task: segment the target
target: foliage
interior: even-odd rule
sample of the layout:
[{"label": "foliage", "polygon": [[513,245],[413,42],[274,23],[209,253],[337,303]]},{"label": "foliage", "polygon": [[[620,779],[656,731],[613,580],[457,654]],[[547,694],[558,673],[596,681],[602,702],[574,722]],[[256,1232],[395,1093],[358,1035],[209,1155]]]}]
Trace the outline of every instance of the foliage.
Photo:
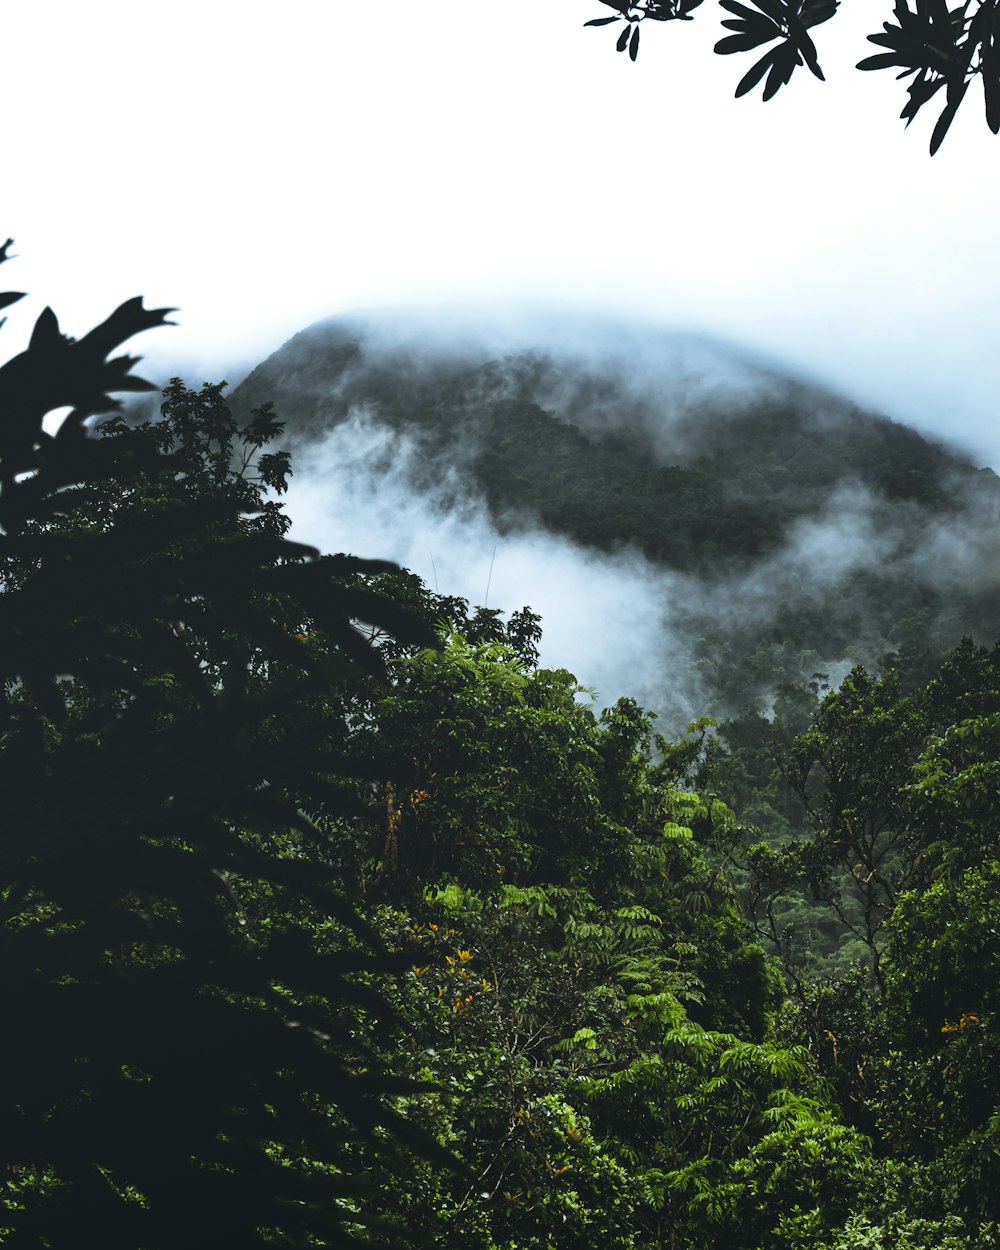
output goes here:
[{"label": "foliage", "polygon": [[[883,22],[883,30],[868,37],[875,45],[889,50],[864,58],[856,67],[863,70],[898,69],[897,78],[913,77],[901,116],[908,123],[944,87],[947,100],[931,135],[930,153],[937,152],[972,82],[978,77],[984,87],[986,122],[995,135],[1000,129],[1000,57],[998,8],[996,0],[966,0],[950,10],[943,0],[895,0],[894,22]],[[718,54],[744,53],[771,43],[775,44],[749,69],[736,88],[736,97],[744,95],[766,76],[763,100],[769,100],[790,80],[796,68],[805,64],[818,79],[824,78],[809,30],[835,16],[840,0],[750,0],[749,4],[720,0],[721,7],[735,16],[721,23],[734,32],[714,45]],[[600,0],[617,12],[617,16],[588,20],[588,27],[625,22],[616,46],[620,52],[628,48],[632,61],[636,59],[642,22],[687,19],[702,0],[640,0],[634,5],[624,0]]]},{"label": "foliage", "polygon": [[[282,485],[288,462],[261,452],[276,428],[268,413],[241,431],[228,418],[216,387],[195,395],[172,383],[163,425],[90,438],[86,418],[115,406],[109,394],[149,387],[130,372],[134,358],[105,356],[134,334],[165,321],[132,299],[79,342],[62,335],[50,309],[41,314],[27,349],[0,368],[0,551],[6,584],[0,600],[0,784],[5,799],[0,936],[11,1004],[0,1045],[5,1162],[0,1224],[13,1245],[62,1247],[92,1227],[107,1247],[199,1245],[355,1244],[371,1220],[358,1206],[361,1178],[348,1174],[356,1143],[387,1131],[390,1143],[421,1138],[387,1101],[402,1086],[366,1040],[367,1022],[388,1012],[372,978],[393,966],[381,942],[342,897],[324,858],[326,841],[298,804],[325,796],[337,763],[296,731],[293,709],[351,671],[359,682],[379,661],[350,621],[358,616],[414,642],[434,642],[426,625],[355,582],[366,562],[327,557],[287,541],[262,492]],[[288,620],[307,618],[330,658],[293,637]],[[71,406],[55,435],[41,426],[47,412]],[[228,461],[236,444],[248,453],[235,472]]]},{"label": "foliage", "polygon": [[[761,929],[781,952],[787,973],[795,976],[807,949],[814,968],[823,946],[832,951],[826,970],[845,969],[858,957],[868,958],[875,984],[882,986],[880,963],[886,925],[901,893],[995,856],[996,719],[1000,705],[1000,652],[964,640],[926,682],[904,693],[899,673],[891,669],[877,678],[859,666],[818,705],[811,724],[789,742],[785,712],[764,737],[778,754],[782,780],[796,794],[801,815],[797,823],[775,811],[780,791],[741,737],[734,740],[742,775],[721,755],[721,777],[744,787],[743,811],[761,812],[769,837],[748,851],[748,900]],[[826,936],[816,905],[830,910]],[[745,778],[748,763],[756,772]]]},{"label": "foliage", "polygon": [[[778,1033],[787,1043],[804,1042],[833,1082],[850,1121],[874,1137],[886,1179],[898,1192],[891,1218],[872,1212],[851,1222],[863,1244],[934,1244],[965,1236],[974,1244],[995,1245],[994,1221],[1000,1207],[998,1050],[995,1036],[996,988],[1000,966],[1000,869],[996,863],[995,785],[998,652],[964,640],[925,687],[902,696],[892,673],[876,681],[857,671],[822,707],[814,728],[798,738],[795,751],[800,762],[821,763],[824,778],[812,795],[813,811],[823,811],[819,838],[778,851],[759,847],[753,858],[758,883],[770,871],[773,891],[783,871],[789,880],[827,862],[828,830],[842,830],[832,843],[844,867],[843,852],[857,853],[857,839],[847,825],[879,832],[870,847],[897,845],[895,859],[887,850],[865,888],[878,889],[882,922],[876,944],[876,981],[881,993],[874,1000],[860,968],[832,983],[810,982],[803,971],[794,977],[797,1002],[785,1006]],[[839,743],[822,738],[832,728]]]},{"label": "foliage", "polygon": [[[964,640],[940,666],[915,647],[910,672],[855,669],[833,690],[821,673],[779,685],[771,708],[694,721],[680,740],[656,734],[653,717],[627,697],[598,714],[571,672],[538,668],[539,617],[476,607],[384,562],[322,556],[285,538],[288,452],[269,450],[283,427],[266,404],[237,420],[216,383],[194,391],[172,380],[157,421],[110,420],[96,438],[86,424],[118,388],[140,388],[128,357],[104,360],[130,334],[163,319],[132,300],[78,344],[44,313],[26,352],[0,369],[0,677],[0,778],[6,803],[0,934],[12,1005],[0,1043],[5,1144],[0,1239],[15,1246],[71,1246],[92,1226],[109,1247],[431,1244],[443,1250],[664,1250],[834,1250],[998,1245],[1000,882],[996,843],[1000,652]],[[760,639],[749,669],[773,687],[793,644]],[[56,435],[42,429],[47,404],[77,401]],[[782,957],[786,981],[758,942],[763,933]],[[794,665],[803,673],[819,656],[798,646]]]},{"label": "foliage", "polygon": [[585,891],[567,886],[514,888],[484,896],[454,885],[428,893],[422,908],[382,913],[382,924],[393,925],[416,961],[396,1009],[410,1022],[405,1055],[415,1076],[433,1080],[441,1092],[421,1097],[421,1107],[443,1141],[470,1162],[477,1180],[460,1184],[432,1167],[387,1183],[388,1199],[447,1245],[568,1248],[594,1243],[625,1247],[658,1247],[683,1234],[700,1246],[755,1246],[781,1221],[790,1194],[816,1214],[818,1228],[836,1228],[867,1153],[863,1138],[836,1122],[824,1083],[805,1065],[806,1054],[703,1029],[687,1013],[700,1005],[701,989],[683,963],[694,944],[674,939],[662,916],[640,906],[603,910]]}]

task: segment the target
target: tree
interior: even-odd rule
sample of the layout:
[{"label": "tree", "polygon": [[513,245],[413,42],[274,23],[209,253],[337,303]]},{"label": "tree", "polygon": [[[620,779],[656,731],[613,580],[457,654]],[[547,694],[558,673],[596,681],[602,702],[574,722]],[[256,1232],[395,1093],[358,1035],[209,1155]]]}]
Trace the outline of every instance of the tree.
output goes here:
[{"label": "tree", "polygon": [[761,845],[752,854],[751,902],[763,901],[771,938],[778,943],[788,939],[780,935],[773,905],[775,899],[797,883],[808,887],[813,897],[831,909],[846,932],[866,948],[874,981],[881,987],[880,955],[884,942],[883,929],[899,895],[919,876],[919,851],[911,832],[905,785],[927,728],[926,717],[914,698],[902,696],[893,671],[875,680],[860,666],[823,699],[810,728],[797,736],[785,759],[786,774],[815,831],[810,839],[789,842],[781,851]]},{"label": "tree", "polygon": [[397,747],[390,788],[373,792],[366,879],[369,915],[390,944],[409,950],[412,968],[391,992],[404,1028],[393,1065],[438,1087],[411,1100],[442,1142],[470,1163],[473,1178],[460,1180],[432,1166],[381,1176],[382,1201],[445,1247],[514,1250],[574,1250],[593,1243],[628,1250],[656,1250],[682,1240],[702,1248],[812,1245],[843,1220],[868,1160],[861,1134],[844,1126],[803,1051],[791,1052],[769,1039],[778,981],[736,907],[727,874],[736,825],[724,803],[676,788],[703,742],[676,747],[654,764],[651,719],[629,699],[595,717],[569,672],[537,670],[501,643],[473,643],[451,631],[442,648],[394,660],[389,690],[359,731],[364,748]]},{"label": "tree", "polygon": [[[329,842],[306,812],[341,795],[329,736],[312,732],[297,710],[382,666],[356,619],[415,644],[436,645],[430,626],[361,584],[358,574],[387,567],[290,544],[263,490],[281,487],[288,464],[262,451],[276,427],[266,411],[238,431],[213,386],[197,394],[171,384],[163,424],[91,437],[88,417],[117,408],[112,392],[152,389],[131,372],[135,358],[107,356],[136,333],[167,322],[135,298],[78,342],[62,334],[50,309],[40,315],[27,349],[0,368],[0,787],[6,812],[0,851],[0,942],[9,998],[0,1045],[0,1109],[5,1128],[0,1233],[19,1246],[63,1247],[92,1235],[108,1248],[294,1244],[357,1245],[378,1221],[364,1206],[353,1159],[365,1139],[435,1145],[395,1111],[387,1095],[412,1088],[392,1075],[369,1040],[373,1021],[388,1014],[378,981],[396,963],[342,894]],[[49,411],[71,407],[55,435],[41,426]],[[235,471],[229,460],[237,445],[250,454]]]},{"label": "tree", "polygon": [[[950,10],[945,0],[896,0],[892,21],[883,22],[883,29],[867,38],[882,50],[858,63],[859,70],[896,69],[898,78],[912,77],[902,115],[908,126],[920,109],[944,88],[946,101],[930,138],[930,154],[937,152],[972,82],[978,78],[983,86],[987,124],[995,135],[1000,129],[1000,3],[996,0],[965,0]],[[790,81],[796,68],[805,64],[818,79],[824,78],[810,31],[835,16],[840,0],[720,0],[721,7],[732,15],[721,24],[733,32],[714,45],[718,54],[743,53],[772,44],[737,84],[736,97],[744,96],[764,80],[763,100],[769,100]],[[600,0],[617,15],[590,20],[588,26],[623,23],[616,46],[636,60],[642,21],[692,20],[692,12],[703,0]]]},{"label": "tree", "polygon": [[883,1009],[886,1046],[872,1073],[873,1099],[882,1138],[896,1156],[925,1164],[921,1182],[923,1206],[937,1216],[952,1212],[979,1219],[994,1218],[1000,1206],[1000,1175],[995,1162],[1000,1149],[1000,1083],[998,1079],[997,976],[1000,969],[1000,866],[994,861],[903,896],[892,919],[885,956],[886,994]]}]

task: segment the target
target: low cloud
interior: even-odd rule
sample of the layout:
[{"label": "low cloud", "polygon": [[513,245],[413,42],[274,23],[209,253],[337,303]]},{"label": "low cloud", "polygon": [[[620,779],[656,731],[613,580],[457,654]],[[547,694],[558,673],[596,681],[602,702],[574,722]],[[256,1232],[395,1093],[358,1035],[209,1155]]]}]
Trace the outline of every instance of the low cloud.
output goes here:
[{"label": "low cloud", "polygon": [[[250,377],[242,402],[276,399],[279,415],[290,417],[295,470],[288,499],[294,537],[327,550],[394,559],[439,591],[510,612],[527,605],[543,617],[542,664],[570,669],[604,707],[625,694],[656,711],[671,732],[705,712],[726,716],[753,704],[766,709],[779,683],[822,671],[835,685],[856,661],[874,663],[898,646],[918,646],[934,632],[954,642],[969,626],[970,594],[988,607],[1000,560],[1000,497],[992,474],[977,475],[926,450],[920,462],[929,473],[954,472],[954,480],[933,481],[937,504],[888,496],[850,476],[788,482],[805,511],[793,509],[780,541],[752,559],[723,553],[699,574],[666,569],[628,546],[604,555],[545,529],[526,515],[493,517],[468,472],[479,450],[476,411],[507,399],[528,402],[590,434],[624,434],[662,464],[706,454],[722,456],[713,489],[727,490],[726,463],[735,464],[761,420],[785,406],[811,431],[863,432],[872,420],[845,401],[716,340],[553,313],[462,320],[453,312],[369,316],[322,324],[298,336]],[[913,606],[901,627],[893,587]],[[734,470],[732,490],[751,489]]]},{"label": "low cloud", "polygon": [[415,440],[380,423],[370,410],[358,408],[340,425],[298,455],[288,497],[288,510],[293,520],[292,537],[327,550],[393,559],[420,575],[431,588],[509,612],[528,605],[543,616],[542,665],[567,668],[595,692],[597,706],[606,706],[625,693],[651,708],[669,708],[671,721],[682,721],[700,713],[699,691],[689,682],[681,688],[674,684],[670,623],[673,601],[685,598],[684,578],[666,576],[636,551],[606,557],[543,531],[499,532],[482,502],[470,495],[456,468],[442,467],[436,488],[419,485],[426,472],[414,472],[421,452]]}]

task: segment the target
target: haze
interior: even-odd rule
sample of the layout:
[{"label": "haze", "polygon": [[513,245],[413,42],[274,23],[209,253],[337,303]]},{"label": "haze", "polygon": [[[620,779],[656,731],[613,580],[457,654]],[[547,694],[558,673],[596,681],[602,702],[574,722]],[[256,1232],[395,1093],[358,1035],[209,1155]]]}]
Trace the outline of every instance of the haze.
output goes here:
[{"label": "haze", "polygon": [[897,116],[904,94],[891,75],[861,74],[852,69],[890,5],[843,12],[817,34],[826,85],[801,75],[770,104],[731,98],[746,61],[712,56],[720,14],[706,4],[694,22],[647,29],[636,65],[614,52],[613,34],[581,25],[603,11],[596,0],[507,8],[471,1],[457,12],[393,0],[362,8],[333,0],[226,5],[56,1],[8,8],[1,57],[8,92],[3,223],[21,258],[4,276],[33,297],[6,328],[9,352],[47,302],[70,333],[82,333],[123,299],[141,292],[152,305],[181,305],[180,326],[143,344],[152,372],[233,381],[296,330],[321,316],[370,306],[447,304],[582,307],[726,337],[887,414],[963,443],[981,461],[1000,468],[1000,440],[994,412],[998,370],[992,312],[1000,264],[1000,149],[971,94],[939,156],[926,155],[931,116],[904,132]]}]

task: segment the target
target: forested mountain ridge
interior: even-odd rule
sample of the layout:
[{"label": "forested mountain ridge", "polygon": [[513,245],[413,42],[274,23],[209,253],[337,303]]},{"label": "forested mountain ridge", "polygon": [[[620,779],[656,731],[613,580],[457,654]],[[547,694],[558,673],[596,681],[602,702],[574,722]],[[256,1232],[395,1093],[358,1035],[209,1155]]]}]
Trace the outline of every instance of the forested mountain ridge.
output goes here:
[{"label": "forested mountain ridge", "polygon": [[310,450],[328,431],[360,418],[405,439],[405,472],[414,489],[482,501],[500,532],[552,533],[603,554],[639,551],[656,568],[685,580],[667,583],[672,621],[704,709],[727,714],[769,697],[783,681],[808,679],[813,671],[842,672],[858,659],[877,664],[886,656],[941,656],[964,632],[989,642],[1000,614],[1000,597],[993,578],[1000,530],[1000,480],[909,427],[875,415],[706,339],[594,325],[582,346],[579,328],[529,347],[442,330],[422,334],[404,321],[344,318],[319,323],[299,333],[253,371],[231,396],[237,412],[272,398],[283,417],[301,471],[309,472]]},{"label": "forested mountain ridge", "polygon": [[968,505],[969,498],[1000,499],[1000,483],[990,470],[976,469],[958,454],[906,427],[759,366],[730,362],[723,347],[700,351],[694,368],[731,372],[717,382],[692,376],[678,361],[693,350],[684,336],[664,337],[660,378],[642,361],[645,378],[630,378],[627,355],[587,363],[557,350],[519,350],[491,360],[486,347],[464,349],[430,340],[422,349],[384,337],[378,326],[336,318],[304,329],[254,370],[231,396],[236,411],[271,397],[284,418],[292,442],[308,442],[364,405],[381,421],[419,436],[429,465],[442,456],[461,458],[471,487],[481,490],[498,519],[513,526],[535,516],[547,527],[603,549],[631,543],[671,567],[708,572],[717,560],[765,555],[779,544],[790,522],[818,515],[844,481],[858,484],[888,502],[914,505],[946,517]]}]

